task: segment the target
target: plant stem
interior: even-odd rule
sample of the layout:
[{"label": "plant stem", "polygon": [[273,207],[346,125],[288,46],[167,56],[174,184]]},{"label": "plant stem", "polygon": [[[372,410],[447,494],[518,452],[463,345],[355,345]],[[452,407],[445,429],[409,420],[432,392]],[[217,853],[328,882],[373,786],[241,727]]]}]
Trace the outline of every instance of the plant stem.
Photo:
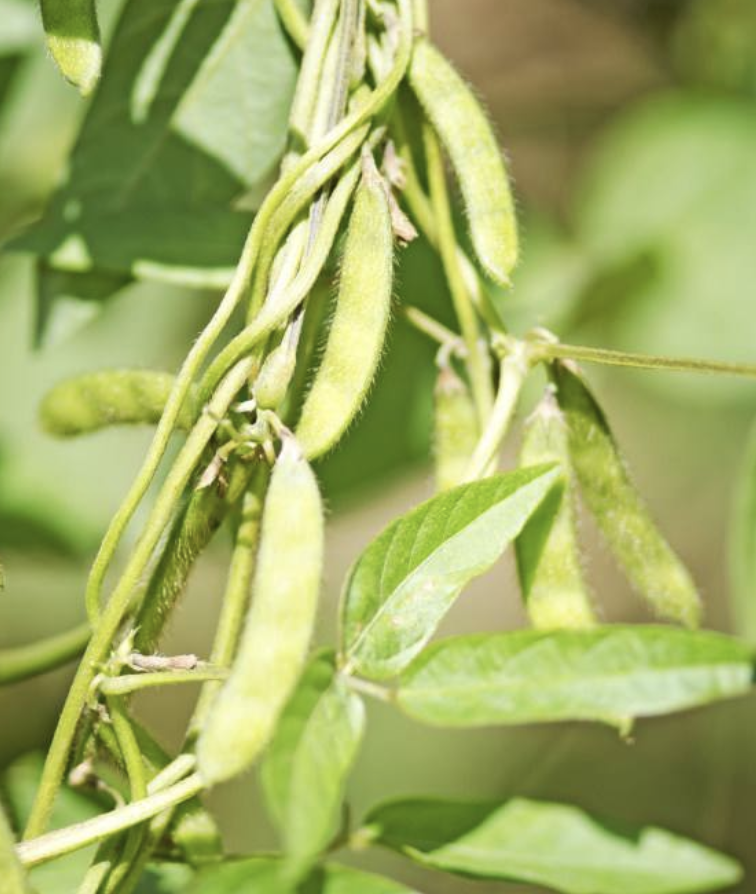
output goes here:
[{"label": "plant stem", "polygon": [[194,774],[170,788],[93,818],[20,843],[16,849],[18,857],[24,865],[31,867],[95,843],[134,826],[151,818],[165,810],[191,798],[203,789],[203,782],[198,774]]},{"label": "plant stem", "polygon": [[466,363],[473,395],[481,428],[487,423],[494,401],[486,346],[481,341],[477,316],[464,280],[459,263],[457,241],[452,218],[441,152],[437,137],[429,125],[425,124],[423,130],[431,198],[439,240],[439,248],[454,306],[467,351]]},{"label": "plant stem", "polygon": [[45,763],[25,834],[29,838],[40,834],[48,822],[55,796],[62,779],[78,722],[99,664],[105,659],[124,616],[130,605],[132,595],[169,520],[174,507],[217,426],[216,420],[223,417],[246,380],[250,370],[250,361],[244,360],[237,364],[225,378],[211,401],[207,412],[200,417],[175,462],[155,502],[144,530],[91,638],[70,688]]},{"label": "plant stem", "polygon": [[432,317],[412,305],[406,305],[400,310],[409,323],[422,333],[459,356],[466,356],[466,350],[462,339],[454,332]]},{"label": "plant stem", "polygon": [[103,694],[109,696],[121,696],[146,689],[170,685],[193,683],[202,683],[208,681],[221,681],[228,676],[228,670],[224,668],[208,666],[200,667],[194,670],[155,672],[123,675],[116,677],[106,677],[101,680],[98,687]]},{"label": "plant stem", "polygon": [[304,50],[307,44],[309,32],[309,24],[302,12],[293,0],[274,0],[276,10],[288,34],[300,50]]},{"label": "plant stem", "polygon": [[0,651],[0,685],[14,683],[53,670],[69,662],[83,653],[91,636],[91,629],[88,622],[65,632],[24,646],[10,648]]},{"label": "plant stem", "polygon": [[756,364],[739,363],[691,358],[680,358],[648,355],[566,344],[535,341],[533,345],[533,352],[536,360],[570,359],[575,361],[640,369],[661,370],[680,372],[726,375],[749,378],[756,378]]},{"label": "plant stem", "polygon": [[501,444],[509,428],[518,400],[522,385],[529,368],[528,348],[521,342],[516,342],[511,351],[501,362],[498,392],[493,410],[472,457],[465,476],[465,481],[474,481],[484,476],[495,459]]}]

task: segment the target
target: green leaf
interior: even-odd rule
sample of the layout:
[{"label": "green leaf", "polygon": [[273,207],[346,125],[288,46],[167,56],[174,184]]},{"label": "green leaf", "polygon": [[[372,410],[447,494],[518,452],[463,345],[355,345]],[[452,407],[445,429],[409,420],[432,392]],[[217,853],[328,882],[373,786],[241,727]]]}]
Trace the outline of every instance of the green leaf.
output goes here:
[{"label": "green leaf", "polygon": [[228,281],[250,223],[250,212],[234,208],[241,194],[263,191],[284,148],[288,112],[296,75],[295,52],[283,33],[271,0],[223,0],[203,4],[192,0],[128,0],[110,47],[101,84],[93,101],[71,159],[69,175],[42,220],[12,243],[11,248],[33,251],[57,269],[71,272],[106,271],[106,275],[162,279],[192,286],[222,286]]},{"label": "green leaf", "polygon": [[465,585],[489,569],[520,530],[557,479],[558,471],[547,465],[492,477],[447,491],[424,503],[388,526],[365,550],[352,569],[343,593],[341,642],[349,667],[367,677],[381,680],[399,673],[425,645],[444,615]]},{"label": "green leaf", "polygon": [[[600,141],[578,190],[576,205],[576,234],[584,256],[604,279],[619,271],[632,270],[643,261],[648,274],[627,283],[621,276],[610,289],[604,316],[592,337],[611,341],[613,347],[661,355],[750,359],[753,353],[752,332],[742,323],[751,311],[750,291],[742,286],[756,278],[755,231],[752,210],[756,201],[756,119],[752,103],[726,97],[679,93],[658,95],[621,115]],[[642,380],[671,397],[685,397],[700,404],[703,399],[724,402],[753,399],[751,385],[713,377],[653,375]]]},{"label": "green leaf", "polygon": [[[39,782],[43,761],[41,754],[28,754],[19,758],[5,770],[2,779],[2,792],[16,826],[21,829],[26,823]],[[69,894],[77,889],[97,848],[92,846],[36,867],[30,871],[29,876],[34,891],[38,894]],[[101,808],[96,802],[64,785],[56,800],[50,828],[56,829],[89,819],[101,812]]]},{"label": "green leaf", "polygon": [[750,644],[756,647],[756,424],[752,429],[746,448],[741,471],[736,484],[734,510],[731,528],[729,557],[731,586],[730,593],[732,612],[736,632]]},{"label": "green leaf", "polygon": [[748,693],[753,678],[751,649],[737,640],[710,631],[690,632],[669,627],[639,626],[610,626],[595,630],[547,632],[531,630],[450,638],[430,647],[413,663],[401,679],[397,697],[400,707],[413,717],[429,723],[462,727],[593,719],[627,730],[634,718],[668,713]]},{"label": "green leaf", "polygon": [[284,861],[269,858],[253,858],[237,861],[232,861],[205,870],[200,873],[193,885],[186,889],[186,894],[417,894],[408,888],[389,879],[336,864],[328,864],[313,871],[309,877],[299,885],[286,880]]},{"label": "green leaf", "polygon": [[571,806],[515,798],[501,805],[419,800],[400,801],[377,807],[366,819],[366,834],[375,836],[378,842],[401,852],[425,866],[475,876],[540,884],[568,894],[683,894],[719,890],[740,880],[741,868],[732,859],[692,841],[653,827],[619,830],[616,823],[607,824]]},{"label": "green leaf", "polygon": [[3,894],[28,894],[29,889],[26,883],[25,874],[15,854],[15,841],[2,808],[0,808],[0,879]]},{"label": "green leaf", "polygon": [[364,731],[364,707],[360,698],[349,690],[344,679],[336,673],[334,654],[329,652],[318,655],[313,659],[282,716],[262,767],[262,780],[269,809],[281,832],[286,853],[296,867],[301,867],[327,847],[338,829],[341,817],[340,812],[346,780],[352,768]]}]

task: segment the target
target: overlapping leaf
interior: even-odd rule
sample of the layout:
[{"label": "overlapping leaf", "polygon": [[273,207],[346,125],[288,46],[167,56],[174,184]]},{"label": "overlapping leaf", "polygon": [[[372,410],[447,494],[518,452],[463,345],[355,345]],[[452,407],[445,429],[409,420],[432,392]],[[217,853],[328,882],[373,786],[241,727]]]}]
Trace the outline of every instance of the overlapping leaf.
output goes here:
[{"label": "overlapping leaf", "polygon": [[336,864],[328,864],[316,870],[303,882],[299,885],[286,879],[283,861],[265,858],[253,858],[239,861],[228,862],[201,872],[193,884],[186,890],[186,894],[414,894],[410,889],[389,879]]},{"label": "overlapping leaf", "polygon": [[378,679],[389,677],[401,671],[423,647],[463,587],[492,566],[519,531],[553,485],[559,473],[553,467],[541,466],[501,475],[458,487],[431,499],[389,525],[358,559],[345,586],[342,614],[342,648],[350,667],[363,675]]},{"label": "overlapping leaf", "polygon": [[313,659],[280,720],[276,735],[268,749],[262,768],[262,779],[269,808],[279,827],[287,855],[298,868],[325,848],[338,829],[344,787],[364,731],[364,709],[361,699],[348,689],[343,679],[336,674],[334,654],[322,653]]},{"label": "overlapping leaf", "polygon": [[378,842],[404,853],[425,866],[479,877],[535,883],[569,894],[690,894],[694,892],[717,891],[738,881],[741,870],[735,861],[699,844],[657,828],[632,828],[622,831],[571,806],[513,798],[502,805],[448,802],[432,800],[401,801],[378,807],[366,818],[366,826]]},{"label": "overlapping leaf", "polygon": [[580,720],[600,721],[626,729],[634,718],[663,714],[748,693],[752,679],[752,657],[746,644],[713,632],[690,632],[668,627],[639,626],[635,627],[611,626],[589,631],[538,632],[532,630],[451,638],[428,648],[403,675],[397,697],[399,705],[412,716],[429,723],[461,727]]}]

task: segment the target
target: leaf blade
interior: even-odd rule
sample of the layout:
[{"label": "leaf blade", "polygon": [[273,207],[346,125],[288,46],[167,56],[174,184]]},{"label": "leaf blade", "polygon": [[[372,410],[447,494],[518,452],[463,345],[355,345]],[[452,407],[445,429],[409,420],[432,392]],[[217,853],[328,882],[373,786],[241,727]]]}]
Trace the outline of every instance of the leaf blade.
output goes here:
[{"label": "leaf blade", "polygon": [[672,712],[747,693],[751,687],[753,670],[750,650],[743,643],[713,632],[689,632],[669,627],[610,626],[595,630],[547,632],[531,630],[450,638],[430,647],[411,666],[401,679],[396,701],[407,714],[427,723],[464,727],[497,724],[543,723],[573,720],[600,721],[625,730],[632,719]]},{"label": "leaf blade", "polygon": [[572,806],[517,798],[500,804],[447,802],[432,800],[400,801],[377,807],[366,819],[367,833],[380,843],[401,852],[425,866],[476,877],[501,879],[545,885],[566,894],[687,894],[713,890],[733,884],[740,878],[740,868],[734,860],[699,844],[657,828],[629,829],[625,834]]},{"label": "leaf blade", "polygon": [[463,587],[492,566],[546,495],[558,476],[557,470],[543,466],[495,476],[458,487],[430,499],[388,526],[364,551],[350,573],[343,595],[341,618],[342,649],[350,668],[370,678],[384,679],[401,671],[421,649]]}]

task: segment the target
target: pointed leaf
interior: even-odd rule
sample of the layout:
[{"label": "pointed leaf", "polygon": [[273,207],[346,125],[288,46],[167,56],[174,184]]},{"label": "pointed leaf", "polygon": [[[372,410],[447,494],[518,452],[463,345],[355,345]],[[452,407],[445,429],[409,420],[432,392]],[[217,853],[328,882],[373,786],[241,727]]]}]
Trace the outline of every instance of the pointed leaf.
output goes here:
[{"label": "pointed leaf", "polygon": [[298,868],[325,849],[338,830],[344,787],[358,750],[364,728],[364,707],[360,698],[348,689],[343,678],[336,674],[334,654],[325,651],[313,659],[282,716],[262,767],[262,780],[269,808],[280,830],[286,853]]},{"label": "pointed leaf", "polygon": [[615,823],[608,825],[572,806],[514,798],[502,805],[421,800],[397,802],[378,807],[367,818],[368,834],[372,833],[380,843],[400,851],[423,865],[451,872],[544,885],[567,894],[686,894],[719,890],[737,882],[742,872],[734,860],[692,841],[653,827],[618,830]]},{"label": "pointed leaf", "polygon": [[714,632],[690,632],[669,627],[633,627],[611,626],[595,630],[547,632],[531,631],[449,638],[427,649],[403,675],[397,696],[399,705],[410,715],[428,723],[461,727],[580,720],[601,721],[625,730],[634,718],[664,714],[747,693],[752,683],[752,658],[747,645]]},{"label": "pointed leaf", "polygon": [[344,590],[342,612],[342,649],[346,654],[349,667],[368,677],[382,679],[400,672],[424,646],[448,609],[466,584],[489,569],[520,530],[554,483],[559,473],[547,465],[476,481],[438,495],[390,524],[356,561]]}]

